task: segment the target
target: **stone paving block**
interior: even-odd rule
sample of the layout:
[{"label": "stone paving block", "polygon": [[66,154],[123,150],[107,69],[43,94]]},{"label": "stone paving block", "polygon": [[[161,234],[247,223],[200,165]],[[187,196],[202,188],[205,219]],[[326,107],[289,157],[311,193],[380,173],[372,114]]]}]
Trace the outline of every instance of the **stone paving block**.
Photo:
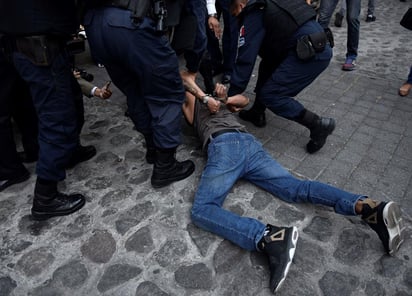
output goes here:
[{"label": "stone paving block", "polygon": [[[188,126],[183,125],[182,143],[177,152],[177,159],[192,158],[196,165],[195,173],[186,179],[156,191],[149,185],[152,166],[146,163],[143,137],[135,130],[129,118],[125,117],[126,99],[113,83],[113,96],[108,100],[85,99],[86,121],[81,137],[82,145],[96,145],[98,152],[93,159],[69,171],[66,181],[59,184],[62,190],[83,192],[87,197],[86,206],[78,213],[41,222],[31,220],[30,213],[35,177],[35,164],[26,165],[32,176],[27,182],[12,187],[0,193],[0,295],[69,295],[123,295],[174,295],[208,296],[249,295],[265,296],[272,295],[268,288],[269,274],[266,259],[261,253],[243,251],[230,243],[191,224],[190,211],[197,186],[205,161],[196,137]],[[224,206],[235,213],[254,217],[265,223],[297,226],[300,234],[295,259],[279,295],[350,295],[370,296],[383,295],[409,296],[411,289],[412,195],[412,98],[397,96],[398,89],[407,76],[412,57],[410,32],[398,24],[409,3],[395,2],[380,2],[376,9],[377,22],[367,23],[361,18],[361,35],[357,70],[352,72],[340,71],[346,52],[346,22],[342,28],[332,28],[335,36],[334,56],[327,70],[296,98],[308,108],[322,115],[337,118],[337,127],[322,150],[309,156],[304,149],[310,137],[307,129],[266,111],[268,125],[264,128],[256,128],[252,124],[241,121],[292,174],[303,179],[314,178],[345,189],[384,200],[393,199],[401,205],[407,229],[404,244],[395,257],[385,256],[378,236],[357,217],[346,217],[335,214],[333,209],[305,204],[289,204],[244,181],[239,181],[230,192]],[[95,66],[86,52],[77,62],[93,74],[97,85],[109,79],[106,70]],[[254,101],[257,67],[245,93]],[[362,2],[362,12],[366,12],[366,2]]]}]

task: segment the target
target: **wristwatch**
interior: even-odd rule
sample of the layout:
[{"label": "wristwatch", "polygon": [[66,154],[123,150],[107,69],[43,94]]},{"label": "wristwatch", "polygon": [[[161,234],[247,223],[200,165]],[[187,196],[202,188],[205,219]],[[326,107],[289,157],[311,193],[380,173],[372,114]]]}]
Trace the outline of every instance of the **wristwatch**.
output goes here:
[{"label": "wristwatch", "polygon": [[216,13],[212,13],[214,14],[209,14],[208,17],[213,17],[217,19],[218,17]]},{"label": "wristwatch", "polygon": [[202,100],[203,104],[207,104],[210,99],[210,95],[204,95],[203,97],[202,95]]}]

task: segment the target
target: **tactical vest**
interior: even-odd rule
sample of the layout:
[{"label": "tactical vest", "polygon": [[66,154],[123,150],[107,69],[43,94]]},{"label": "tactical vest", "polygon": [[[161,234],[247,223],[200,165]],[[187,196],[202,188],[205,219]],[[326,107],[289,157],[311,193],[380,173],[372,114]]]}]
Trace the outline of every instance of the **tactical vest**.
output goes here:
[{"label": "tactical vest", "polygon": [[287,42],[292,35],[296,32],[298,28],[308,21],[316,18],[316,14],[315,10],[304,2],[304,0],[261,0],[260,3],[264,2],[264,12],[263,19],[266,32],[264,43],[261,48],[260,54],[263,58],[267,58],[284,54],[287,49]]}]

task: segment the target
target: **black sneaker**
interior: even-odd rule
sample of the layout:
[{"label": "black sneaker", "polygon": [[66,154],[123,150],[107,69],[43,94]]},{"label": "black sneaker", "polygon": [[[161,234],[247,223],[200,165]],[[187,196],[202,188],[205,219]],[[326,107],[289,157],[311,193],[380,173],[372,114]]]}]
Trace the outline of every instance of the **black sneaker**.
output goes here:
[{"label": "black sneaker", "polygon": [[341,27],[342,25],[343,20],[344,16],[338,12],[338,13],[335,14],[335,20],[334,25],[337,27]]},{"label": "black sneaker", "polygon": [[263,127],[267,124],[266,123],[265,113],[258,113],[254,111],[250,110],[241,110],[239,113],[239,117],[243,120],[248,121],[252,123],[257,127]]},{"label": "black sneaker", "polygon": [[258,245],[259,249],[268,255],[270,274],[270,288],[273,293],[275,293],[279,290],[287,275],[295,253],[298,236],[298,231],[296,227],[278,227],[271,225],[267,225],[265,234]]},{"label": "black sneaker", "polygon": [[383,244],[385,250],[389,255],[393,255],[399,248],[403,241],[403,230],[405,229],[399,206],[394,202],[377,202],[368,198],[363,201],[362,218],[378,235]]},{"label": "black sneaker", "polygon": [[372,15],[367,15],[366,20],[364,21],[368,22],[372,22],[376,20],[376,17]]},{"label": "black sneaker", "polygon": [[332,118],[328,118],[320,117],[317,121],[314,127],[310,129],[310,137],[311,139],[308,143],[306,147],[308,153],[314,153],[321,149],[324,145],[326,142],[327,137],[334,131],[335,127],[335,120]]}]

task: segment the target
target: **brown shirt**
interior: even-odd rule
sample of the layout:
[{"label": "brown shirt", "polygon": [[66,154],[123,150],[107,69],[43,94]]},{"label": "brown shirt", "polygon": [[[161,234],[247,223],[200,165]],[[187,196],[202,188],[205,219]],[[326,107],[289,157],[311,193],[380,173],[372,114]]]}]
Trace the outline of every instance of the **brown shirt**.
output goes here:
[{"label": "brown shirt", "polygon": [[196,131],[199,137],[202,142],[203,151],[207,152],[207,147],[208,141],[213,133],[217,132],[223,129],[237,129],[241,131],[247,131],[244,125],[240,124],[234,115],[231,111],[227,109],[225,105],[221,105],[220,111],[215,114],[211,114],[206,105],[201,103],[199,100],[196,100],[194,110],[194,117],[193,124]]}]

